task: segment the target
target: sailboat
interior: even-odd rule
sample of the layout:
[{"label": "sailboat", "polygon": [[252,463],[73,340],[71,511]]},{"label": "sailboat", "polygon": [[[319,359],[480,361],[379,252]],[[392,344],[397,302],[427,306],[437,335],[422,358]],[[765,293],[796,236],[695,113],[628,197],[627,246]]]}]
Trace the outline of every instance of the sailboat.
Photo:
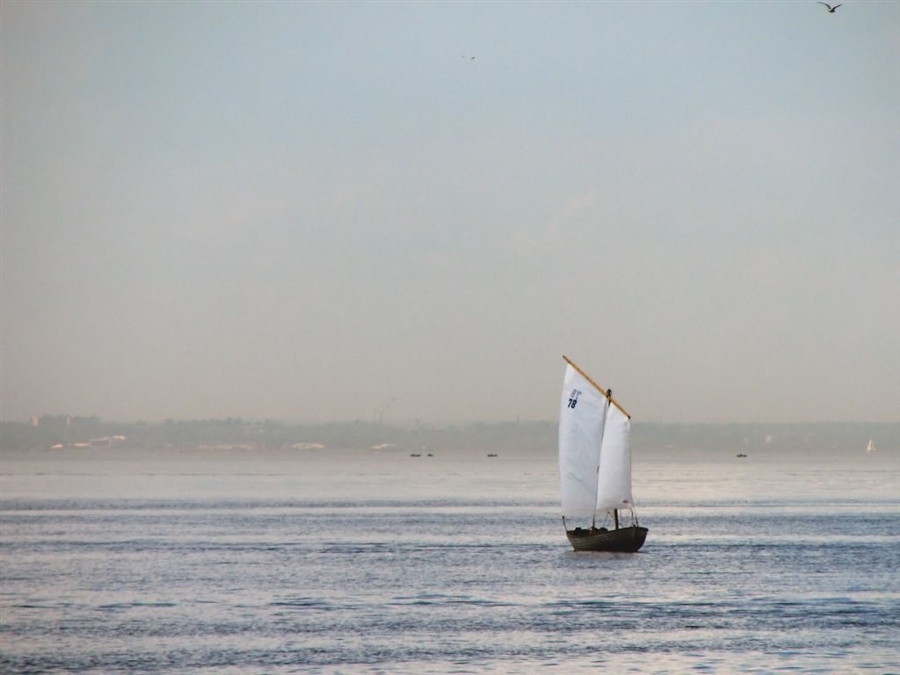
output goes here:
[{"label": "sailboat", "polygon": [[[559,467],[563,524],[569,541],[576,551],[604,551],[637,552],[644,543],[649,529],[638,524],[632,497],[630,441],[630,415],[613,399],[611,390],[604,390],[567,357],[563,355],[566,365],[561,401],[559,427]],[[603,519],[598,527],[598,515]]]},{"label": "sailboat", "polygon": [[870,453],[876,450],[875,445],[873,440],[869,438],[869,440],[866,447],[866,453]]}]

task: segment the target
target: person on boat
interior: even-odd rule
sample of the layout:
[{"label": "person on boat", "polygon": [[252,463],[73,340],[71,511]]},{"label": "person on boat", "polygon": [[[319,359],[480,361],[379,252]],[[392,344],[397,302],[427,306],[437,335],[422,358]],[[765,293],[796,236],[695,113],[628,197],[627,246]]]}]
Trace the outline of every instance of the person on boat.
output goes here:
[{"label": "person on boat", "polygon": [[611,389],[607,389],[606,393],[606,397],[611,400],[612,398],[612,391]]}]

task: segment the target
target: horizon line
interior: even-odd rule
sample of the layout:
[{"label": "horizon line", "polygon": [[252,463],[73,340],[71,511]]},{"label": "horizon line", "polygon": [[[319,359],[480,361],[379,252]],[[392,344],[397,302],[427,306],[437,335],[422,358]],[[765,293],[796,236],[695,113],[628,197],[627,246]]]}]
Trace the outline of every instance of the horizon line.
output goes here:
[{"label": "horizon line", "polygon": [[[131,424],[163,424],[167,422],[221,422],[230,420],[245,423],[272,423],[290,425],[359,424],[388,427],[428,427],[472,425],[559,424],[557,419],[468,419],[433,421],[418,419],[391,422],[356,418],[310,420],[269,417],[244,417],[240,416],[204,417],[122,418],[66,413],[68,414],[42,414],[23,419],[0,419],[0,424],[28,424],[33,425],[35,420],[46,418],[96,419],[106,423]],[[733,420],[729,421],[695,420],[680,421],[632,419],[632,423],[643,425],[676,426],[683,425],[719,426],[782,425],[787,426],[836,424],[837,425],[900,425],[900,419],[894,420],[806,420],[784,421],[763,420],[741,421]]]}]

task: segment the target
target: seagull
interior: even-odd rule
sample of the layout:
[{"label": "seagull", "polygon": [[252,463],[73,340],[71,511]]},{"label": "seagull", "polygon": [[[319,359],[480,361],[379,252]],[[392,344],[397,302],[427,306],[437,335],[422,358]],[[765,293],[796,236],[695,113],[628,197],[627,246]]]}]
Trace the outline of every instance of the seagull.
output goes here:
[{"label": "seagull", "polygon": [[834,13],[838,7],[840,7],[842,3],[837,4],[832,7],[832,6],[826,3],[822,2],[818,2],[817,4],[819,4],[823,5],[827,8],[829,13]]}]

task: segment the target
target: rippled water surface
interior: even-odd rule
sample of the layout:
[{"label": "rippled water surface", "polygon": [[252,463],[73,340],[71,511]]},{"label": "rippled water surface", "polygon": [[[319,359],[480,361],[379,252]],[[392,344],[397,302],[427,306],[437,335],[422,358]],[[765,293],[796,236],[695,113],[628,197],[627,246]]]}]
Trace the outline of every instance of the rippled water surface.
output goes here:
[{"label": "rippled water surface", "polygon": [[647,459],[635,463],[635,492],[642,524],[651,530],[640,554],[573,553],[567,545],[558,514],[554,457],[489,457],[474,453],[432,458],[357,452],[222,454],[170,451],[142,455],[93,450],[80,456],[43,453],[4,455],[0,488],[0,671],[5,673],[72,672],[390,673],[405,672],[704,672],[899,673],[900,667],[900,466],[895,458],[816,461],[807,458]]}]

